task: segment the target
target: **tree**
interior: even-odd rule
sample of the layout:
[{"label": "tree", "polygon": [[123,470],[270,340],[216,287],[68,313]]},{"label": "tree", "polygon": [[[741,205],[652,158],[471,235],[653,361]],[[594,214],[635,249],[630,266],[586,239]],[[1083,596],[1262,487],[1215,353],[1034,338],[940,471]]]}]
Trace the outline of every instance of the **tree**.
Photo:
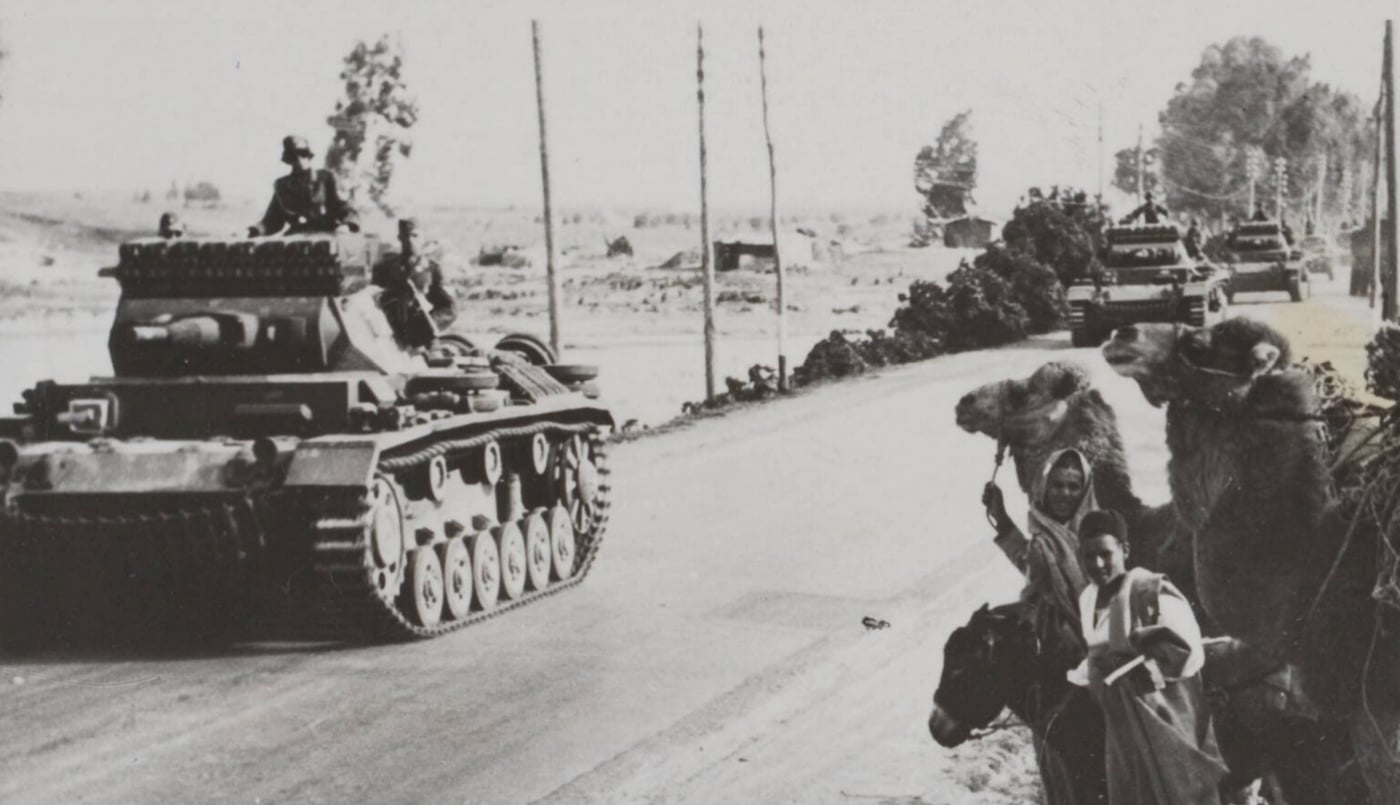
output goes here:
[{"label": "tree", "polygon": [[[1329,182],[1337,182],[1343,166],[1357,166],[1367,161],[1368,124],[1362,102],[1354,96],[1311,81],[1309,57],[1286,57],[1281,50],[1260,37],[1238,37],[1206,49],[1189,82],[1180,84],[1159,117],[1161,133],[1157,141],[1169,209],[1212,215],[1242,212],[1247,195],[1248,151],[1261,148],[1270,164],[1256,174],[1256,197],[1269,200],[1276,191],[1272,160],[1281,156],[1289,163],[1283,193],[1286,202],[1299,203],[1312,190],[1325,155]],[[1338,216],[1346,205],[1344,199],[1329,197],[1325,213]]]},{"label": "tree", "polygon": [[945,123],[934,146],[923,146],[916,156],[914,163],[914,188],[924,200],[923,210],[926,217],[932,220],[950,218],[965,214],[977,182],[977,144],[972,135],[971,109],[960,113]]},{"label": "tree", "polygon": [[[1115,155],[1115,168],[1111,186],[1129,194],[1139,193],[1138,182],[1138,160],[1139,148],[1135,146],[1119,150]],[[1143,167],[1143,191],[1161,195],[1161,184],[1156,167],[1160,164],[1160,154],[1157,148],[1142,148]]]},{"label": "tree", "polygon": [[361,193],[366,194],[387,216],[395,214],[390,198],[390,186],[397,161],[410,157],[412,149],[411,130],[418,118],[417,100],[407,92],[403,79],[403,49],[400,43],[386,34],[371,46],[360,40],[345,58],[340,76],[345,83],[345,97],[335,103],[335,111],[326,121],[336,130],[326,156],[326,167],[335,173],[348,200],[353,204]]}]

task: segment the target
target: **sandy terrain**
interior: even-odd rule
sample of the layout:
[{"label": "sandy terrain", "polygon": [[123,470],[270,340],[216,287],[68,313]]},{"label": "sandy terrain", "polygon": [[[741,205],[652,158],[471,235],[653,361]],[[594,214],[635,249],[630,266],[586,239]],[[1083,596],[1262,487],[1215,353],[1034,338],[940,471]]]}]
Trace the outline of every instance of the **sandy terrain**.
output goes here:
[{"label": "sandy terrain", "polygon": [[[1049,358],[1080,360],[1120,414],[1135,486],[1149,504],[1166,500],[1162,415],[1088,350],[1071,350],[1063,333],[1002,350],[954,356],[888,371],[617,447],[613,523],[592,577],[576,591],[428,644],[365,648],[254,644],[210,654],[0,657],[0,802],[55,802],[748,802],[1012,805],[1032,800],[1037,782],[1023,731],[1008,731],[949,753],[932,744],[924,725],[946,635],[978,604],[1012,599],[1019,580],[992,545],[977,497],[994,464],[992,443],[954,428],[953,403],[973,385],[1030,371]],[[670,315],[623,324],[636,311],[615,301],[602,281],[589,285],[600,301],[578,350],[594,349],[607,378],[639,374],[638,387],[682,381],[685,353]],[[1365,307],[1341,296],[1347,280],[1341,277],[1307,305],[1238,304],[1235,311],[1264,317],[1297,334],[1300,355],[1351,355],[1364,335]],[[8,361],[81,363],[78,347],[103,343],[100,327],[3,338]],[[881,270],[854,261],[812,274],[831,292]],[[759,335],[761,312],[728,315]],[[866,614],[890,621],[890,629],[868,632],[860,623]],[[639,394],[618,404],[661,410],[655,399]],[[810,296],[829,309],[852,297]],[[624,273],[651,281],[651,270],[635,266]],[[613,270],[572,268],[577,279]],[[1011,491],[1008,508],[1024,511],[1024,500]],[[871,298],[890,296],[900,288],[880,285]]]},{"label": "sandy terrain", "polygon": [[[675,254],[699,248],[699,225],[681,215],[656,212],[561,212],[555,231],[562,288],[561,325],[566,360],[604,364],[603,387],[622,418],[655,425],[678,415],[683,403],[704,397],[701,285],[698,254],[681,269],[656,268]],[[53,376],[71,380],[109,371],[104,337],[118,292],[114,282],[95,278],[97,268],[115,263],[117,243],[126,237],[151,234],[162,207],[118,198],[77,198],[0,193],[0,363],[10,368],[0,379],[0,398],[9,399],[38,378]],[[887,324],[901,294],[915,277],[941,279],[971,252],[939,248],[908,249],[908,217],[807,214],[782,219],[786,234],[802,227],[843,245],[845,260],[818,262],[809,249],[788,255],[789,364],[800,365],[810,346],[837,328],[857,332]],[[548,336],[549,322],[541,227],[533,211],[438,208],[418,212],[422,227],[445,246],[446,277],[459,298],[461,314],[455,328],[489,344],[505,333],[523,331]],[[743,377],[753,363],[776,365],[775,277],[748,266],[717,275],[717,377]],[[180,210],[193,235],[236,235],[261,214],[261,208],[251,202],[215,209]],[[769,240],[765,223],[755,230],[751,216],[716,215],[711,239]],[[534,265],[522,269],[470,265],[480,249],[516,243]],[[627,235],[636,257],[606,259],[603,238]],[[61,361],[52,349],[37,349],[36,332],[46,339],[65,333]],[[392,237],[392,221],[366,219],[366,230]],[[634,227],[639,214],[647,225]]]}]

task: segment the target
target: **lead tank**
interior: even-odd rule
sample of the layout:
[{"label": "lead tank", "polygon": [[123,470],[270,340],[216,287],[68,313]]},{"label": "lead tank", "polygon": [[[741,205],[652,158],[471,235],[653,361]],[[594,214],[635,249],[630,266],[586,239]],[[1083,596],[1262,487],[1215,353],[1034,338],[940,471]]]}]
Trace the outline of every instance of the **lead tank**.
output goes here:
[{"label": "lead tank", "polygon": [[44,381],[25,391],[12,416],[0,417],[0,617],[0,636],[12,640],[73,628],[112,609],[194,636],[227,633],[270,599],[305,622],[384,640],[436,636],[574,585],[589,573],[609,515],[603,440],[614,419],[598,398],[592,367],[557,364],[549,348],[529,336],[509,336],[487,350],[457,335],[439,335],[428,349],[407,347],[393,332],[370,277],[392,256],[374,236],[311,234],[256,240],[144,239],[121,244],[119,265],[101,272],[118,280],[122,290],[108,342],[114,375],[74,384]]}]

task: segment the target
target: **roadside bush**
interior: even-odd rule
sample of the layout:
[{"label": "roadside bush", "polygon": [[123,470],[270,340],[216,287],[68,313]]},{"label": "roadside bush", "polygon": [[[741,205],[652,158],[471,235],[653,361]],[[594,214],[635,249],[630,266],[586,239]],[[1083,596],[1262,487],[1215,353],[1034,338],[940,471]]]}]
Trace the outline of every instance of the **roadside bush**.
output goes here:
[{"label": "roadside bush", "polygon": [[1011,286],[1012,296],[1024,310],[1028,318],[1026,332],[1033,334],[1051,332],[1063,326],[1068,310],[1064,289],[1054,271],[1031,257],[993,244],[974,260],[974,266],[979,269],[992,271]]},{"label": "roadside bush", "polygon": [[1055,188],[1047,198],[1036,188],[1032,188],[1029,194],[1032,200],[1030,204],[1018,208],[1003,229],[1002,238],[1006,249],[1027,256],[1053,271],[1063,286],[1068,286],[1074,279],[1091,276],[1099,249],[1104,213],[1088,201],[1085,193]]}]

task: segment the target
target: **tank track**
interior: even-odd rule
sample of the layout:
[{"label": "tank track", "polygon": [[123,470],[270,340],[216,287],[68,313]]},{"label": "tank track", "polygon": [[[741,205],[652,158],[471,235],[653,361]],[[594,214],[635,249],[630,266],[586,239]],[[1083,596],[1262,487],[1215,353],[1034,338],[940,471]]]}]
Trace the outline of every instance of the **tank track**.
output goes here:
[{"label": "tank track", "polygon": [[469,438],[439,442],[413,453],[380,461],[379,475],[395,477],[438,456],[447,456],[478,448],[490,442],[531,437],[536,434],[584,436],[600,480],[595,501],[594,515],[587,533],[577,533],[574,571],[568,579],[552,580],[544,589],[528,591],[514,600],[497,602],[489,609],[474,608],[466,616],[428,626],[415,622],[397,603],[381,597],[374,579],[379,571],[372,557],[372,506],[367,492],[328,496],[317,504],[312,525],[312,542],[315,606],[326,620],[323,624],[332,634],[391,641],[437,637],[498,616],[556,594],[580,583],[588,574],[600,548],[610,509],[610,488],[606,458],[606,442],[598,425],[543,422],[524,426],[500,429]]},{"label": "tank track", "polygon": [[177,629],[194,639],[222,637],[236,630],[232,617],[245,600],[264,528],[252,499],[214,500],[165,510],[128,501],[96,514],[12,513],[6,517],[3,581],[0,633],[21,640],[43,636],[56,629],[62,634],[124,627],[109,617],[114,606],[148,626]]}]

